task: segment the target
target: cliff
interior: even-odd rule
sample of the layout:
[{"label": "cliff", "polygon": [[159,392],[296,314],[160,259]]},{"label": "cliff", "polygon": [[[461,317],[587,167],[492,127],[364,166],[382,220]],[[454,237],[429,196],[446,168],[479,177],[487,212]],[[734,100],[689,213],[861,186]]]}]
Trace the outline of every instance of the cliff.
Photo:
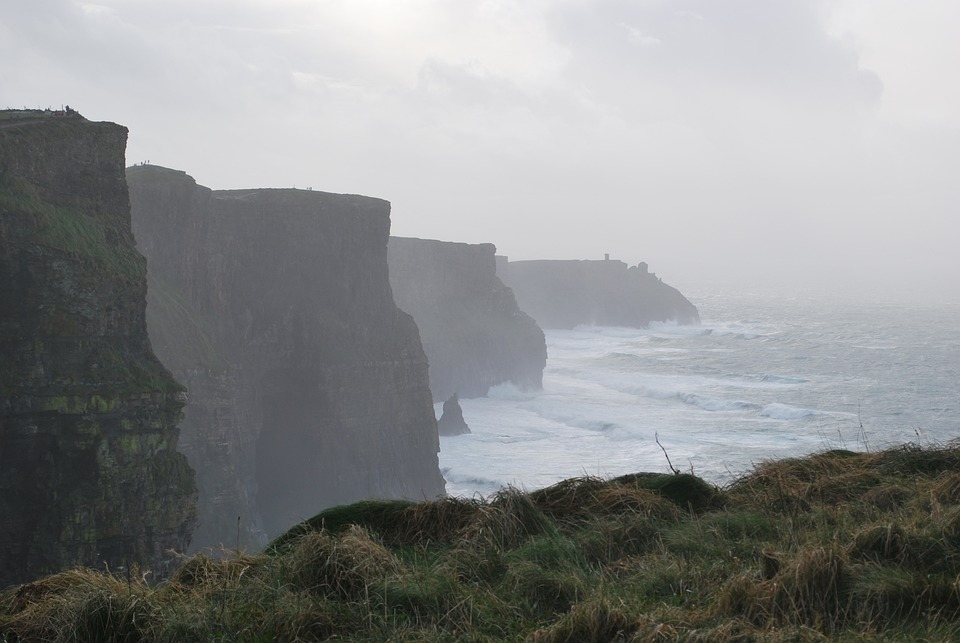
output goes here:
[{"label": "cliff", "polygon": [[699,324],[697,308],[679,292],[648,271],[645,263],[629,267],[625,262],[614,260],[593,261],[562,260],[512,261],[498,257],[498,275],[514,292],[521,308],[532,316],[543,328],[570,328],[583,324],[610,326],[645,327],[652,321],[675,321],[681,324]]},{"label": "cliff", "polygon": [[185,550],[196,518],[194,477],[184,457],[176,451],[183,390],[152,353],[145,321],[146,265],[134,246],[123,166],[127,129],[111,123],[91,123],[79,117],[20,120],[8,112],[0,125],[0,518],[0,587],[76,565],[115,569],[135,563],[162,575],[170,550]]},{"label": "cliff", "polygon": [[393,295],[399,307],[413,316],[419,329],[430,367],[430,385],[435,401],[445,400],[455,394],[465,398],[485,396],[490,387],[509,381],[522,388],[540,389],[546,360],[546,347],[543,333],[532,318],[519,309],[512,291],[496,276],[495,247],[491,244],[477,245],[408,238],[391,237],[388,246],[388,258]]},{"label": "cliff", "polygon": [[186,407],[181,448],[198,472],[201,524],[196,539],[198,546],[235,543],[239,516],[242,546],[257,545],[323,508],[368,497],[425,499],[444,494],[437,456],[439,443],[427,377],[427,363],[413,319],[396,307],[391,294],[387,266],[390,203],[374,198],[298,190],[210,191],[182,172],[151,166],[128,168],[135,234],[149,262],[148,326],[159,356],[187,385],[191,399]]}]

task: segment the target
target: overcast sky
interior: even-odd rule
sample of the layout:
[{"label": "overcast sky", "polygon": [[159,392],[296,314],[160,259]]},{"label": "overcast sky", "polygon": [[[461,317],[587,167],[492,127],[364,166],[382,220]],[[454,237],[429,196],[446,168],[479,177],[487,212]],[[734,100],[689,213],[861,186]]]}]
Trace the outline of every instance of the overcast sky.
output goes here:
[{"label": "overcast sky", "polygon": [[960,298],[960,2],[952,0],[210,0],[3,0],[0,4],[0,107],[75,107],[89,119],[114,121],[130,128],[127,164],[143,161],[180,169],[211,188],[292,187],[372,195],[392,201],[394,234],[495,245],[513,259],[615,257],[633,263],[644,260],[666,281],[682,288],[718,283],[810,293],[861,291],[878,298]]}]

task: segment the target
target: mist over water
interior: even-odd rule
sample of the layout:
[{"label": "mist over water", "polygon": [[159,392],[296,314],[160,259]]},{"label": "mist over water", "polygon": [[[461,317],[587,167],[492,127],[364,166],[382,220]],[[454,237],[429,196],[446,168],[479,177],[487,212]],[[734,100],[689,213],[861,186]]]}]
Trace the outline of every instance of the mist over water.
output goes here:
[{"label": "mist over water", "polygon": [[873,450],[908,442],[928,445],[960,437],[960,307],[950,304],[920,308],[885,304],[844,304],[813,299],[690,292],[703,320],[702,326],[656,325],[648,329],[582,327],[568,331],[546,330],[548,353],[543,392],[523,392],[508,384],[492,390],[488,398],[460,400],[472,434],[441,439],[440,461],[449,493],[456,495],[489,494],[508,484],[530,490],[576,475],[612,476],[637,471],[669,471],[658,437],[675,467],[719,484],[729,482],[762,460],[800,455],[830,448]]}]

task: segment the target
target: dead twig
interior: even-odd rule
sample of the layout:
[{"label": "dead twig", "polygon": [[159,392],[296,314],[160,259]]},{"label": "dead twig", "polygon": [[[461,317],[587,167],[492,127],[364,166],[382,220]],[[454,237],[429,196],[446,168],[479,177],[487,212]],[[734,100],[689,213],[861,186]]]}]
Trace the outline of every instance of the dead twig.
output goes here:
[{"label": "dead twig", "polygon": [[657,432],[655,432],[655,440],[657,444],[663,452],[667,460],[669,469],[676,475],[680,475],[680,470],[679,470],[673,466],[668,454],[666,450],[663,446],[659,441]]}]

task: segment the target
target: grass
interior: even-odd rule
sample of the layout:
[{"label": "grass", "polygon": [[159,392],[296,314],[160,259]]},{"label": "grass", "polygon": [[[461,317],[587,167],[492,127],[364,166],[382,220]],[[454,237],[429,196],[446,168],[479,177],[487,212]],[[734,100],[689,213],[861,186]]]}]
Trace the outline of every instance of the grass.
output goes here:
[{"label": "grass", "polygon": [[73,205],[57,203],[41,194],[37,187],[25,180],[7,173],[0,173],[0,210],[27,218],[33,222],[33,233],[30,240],[40,246],[56,250],[77,261],[89,262],[99,270],[125,282],[139,284],[146,278],[146,260],[134,249],[132,239],[118,239],[124,227],[91,210],[93,204]]},{"label": "grass", "polygon": [[686,475],[637,474],[614,479],[576,478],[528,494],[509,487],[487,501],[448,498],[434,502],[370,501],[329,509],[278,538],[261,554],[225,552],[223,558],[191,557],[169,578],[155,585],[85,569],[71,570],[0,593],[0,640],[217,641],[367,640],[490,641],[707,641],[958,640],[960,629],[960,443],[923,449],[908,446],[875,453],[825,452],[802,458],[766,462],[721,490]]},{"label": "grass", "polygon": [[[31,254],[40,253],[53,272],[48,280],[68,293],[90,289],[106,292],[97,282],[120,283],[135,296],[146,281],[146,259],[135,249],[127,220],[118,212],[104,211],[93,197],[67,197],[50,194],[26,180],[0,168],[0,211],[10,229],[11,247],[24,249]],[[76,374],[77,380],[105,382],[111,394],[137,393],[145,389],[175,393],[184,390],[158,361],[137,355],[123,354],[101,337],[85,342],[87,358],[83,373]],[[10,396],[23,388],[23,369],[5,355],[0,361],[0,397]],[[77,335],[76,315],[68,310],[58,310],[54,305],[46,321],[57,336],[69,338]],[[43,353],[43,344],[35,342],[34,353]]]}]

